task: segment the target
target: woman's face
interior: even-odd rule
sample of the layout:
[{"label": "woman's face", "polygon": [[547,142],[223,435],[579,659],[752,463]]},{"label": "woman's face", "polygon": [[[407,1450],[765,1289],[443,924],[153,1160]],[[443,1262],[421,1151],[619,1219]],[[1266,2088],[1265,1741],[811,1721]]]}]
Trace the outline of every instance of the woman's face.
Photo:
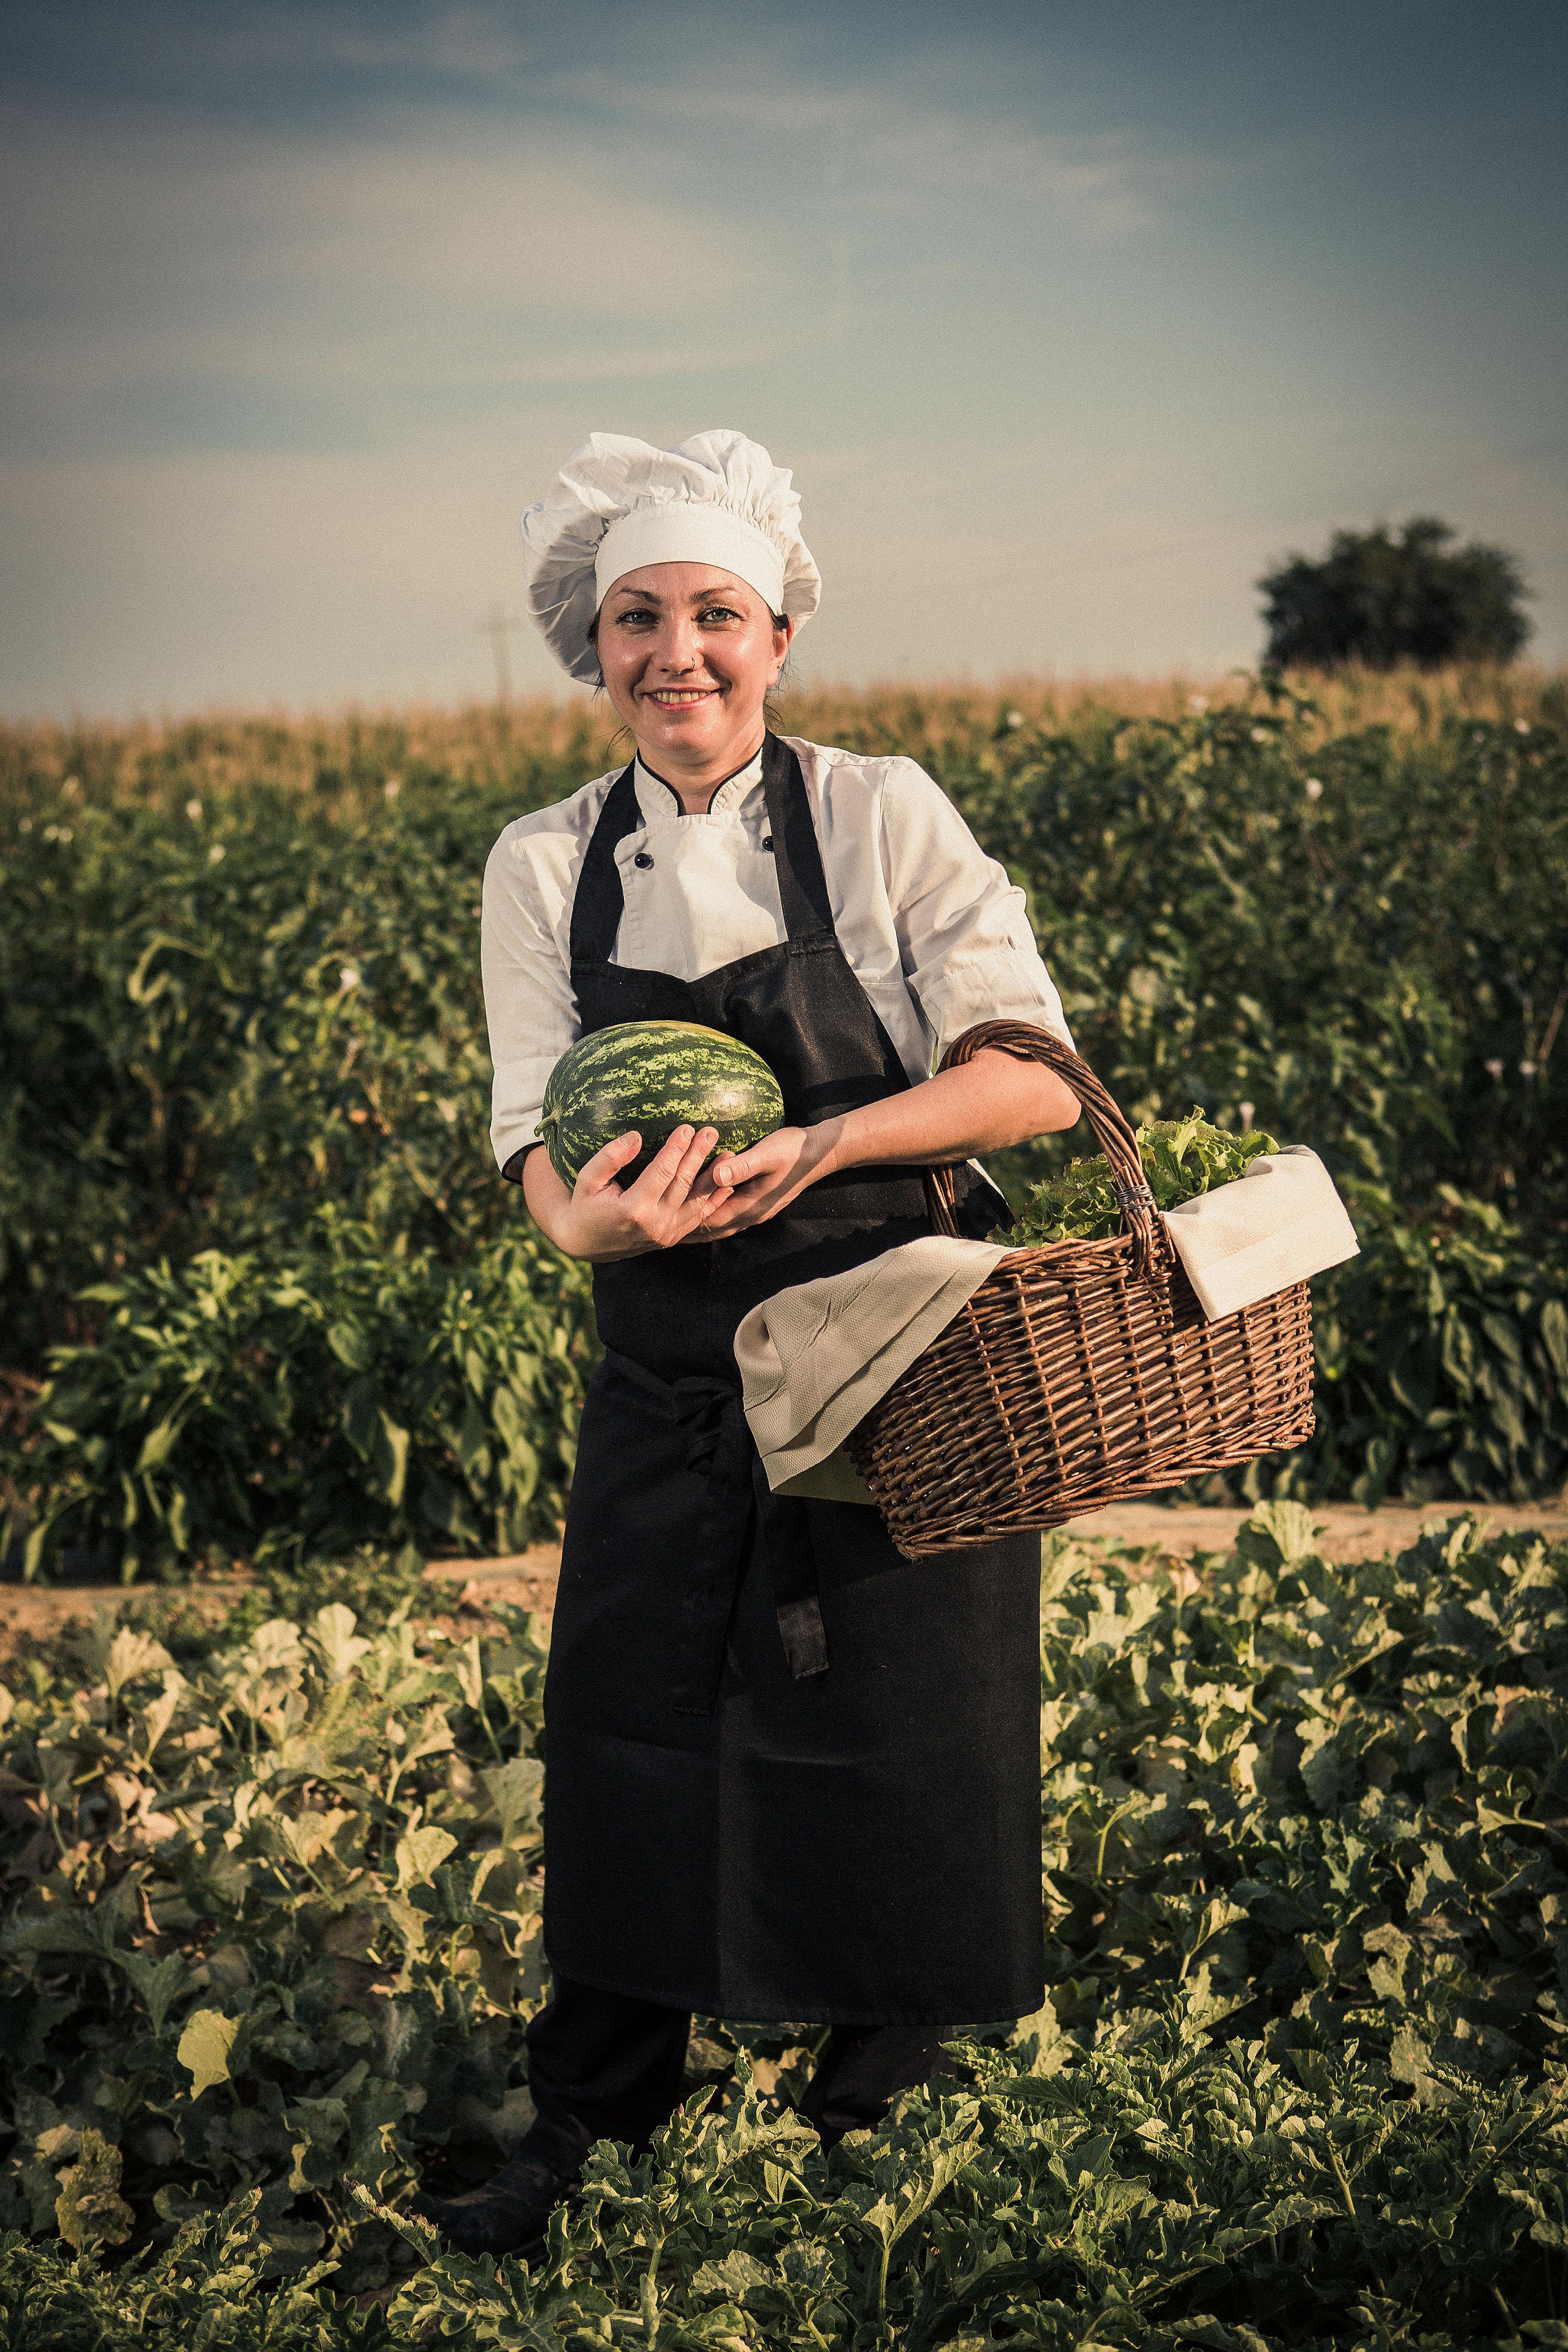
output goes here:
[{"label": "woman's face", "polygon": [[763,730],[763,699],[776,682],[789,648],[793,625],[777,627],[763,598],[734,575],[707,564],[681,562],[652,565],[626,574],[610,588],[598,614],[595,641],[605,688],[615,709],[656,767],[660,753],[689,762],[720,758],[735,750],[738,764],[753,751]]}]

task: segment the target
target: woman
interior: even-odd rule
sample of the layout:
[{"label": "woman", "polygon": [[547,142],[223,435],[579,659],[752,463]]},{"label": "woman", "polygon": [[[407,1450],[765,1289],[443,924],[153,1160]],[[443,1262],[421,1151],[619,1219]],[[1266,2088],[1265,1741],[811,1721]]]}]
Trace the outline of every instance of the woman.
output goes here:
[{"label": "woman", "polygon": [[[804,2107],[828,2140],[879,2119],[898,2090],[929,2075],[955,2024],[1027,2014],[1044,1998],[1038,1812],[1037,1540],[1026,1537],[910,1564],[863,1501],[784,1502],[767,1492],[742,1416],[731,1338],[744,1314],[782,1286],[842,1270],[927,1231],[921,1171],[1072,1124],[1079,1106],[1054,1075],[994,1052],[932,1078],[932,1055],[980,1020],[1006,1015],[1067,1033],[1016,891],[920,768],[769,734],[763,703],[821,590],[787,473],[738,433],[708,432],[666,452],[622,436],[591,436],[522,521],[531,610],[572,676],[601,682],[637,748],[632,764],[506,829],[487,867],[483,947],[498,1160],[551,1238],[592,1264],[605,1360],[589,1385],[568,1517],[549,1670],[545,1929],[554,1996],[527,2033],[535,2120],[516,2157],[480,2190],[423,2209],[463,2251],[500,2252],[528,2243],[601,2136],[643,2144],[679,2101],[690,2013],[830,2026]],[[534,1138],[547,1076],[584,1031],[648,1017],[695,1021],[743,1038],[778,1076],[787,1124],[746,1151],[714,1158],[715,1130],[679,1129],[634,1182],[616,1181],[640,1148],[633,1132],[602,1149],[569,1192]],[[978,1169],[960,1170],[962,1227],[984,1236],[1003,1207]]]}]

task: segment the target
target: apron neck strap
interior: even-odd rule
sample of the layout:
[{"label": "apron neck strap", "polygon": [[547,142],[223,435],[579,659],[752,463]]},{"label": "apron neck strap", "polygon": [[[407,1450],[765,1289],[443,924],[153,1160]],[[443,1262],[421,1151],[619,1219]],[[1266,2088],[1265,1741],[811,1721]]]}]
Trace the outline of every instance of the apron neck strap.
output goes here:
[{"label": "apron neck strap", "polygon": [[[786,935],[792,941],[834,931],[831,904],[822,859],[798,756],[771,731],[765,738],[763,757],[763,782]],[[574,898],[570,940],[573,962],[609,962],[624,911],[624,890],[616,854],[621,842],[645,824],[637,792],[634,761],[611,785],[584,854]]]},{"label": "apron neck strap", "polygon": [[615,855],[621,839],[644,825],[643,816],[636,791],[635,761],[618,776],[606,796],[585,852],[574,898],[569,950],[574,963],[587,961],[606,963],[610,961],[624,910],[624,891]]},{"label": "apron neck strap", "polygon": [[782,906],[788,937],[793,941],[823,932],[833,934],[835,928],[824,866],[798,755],[778,737],[770,732],[765,737],[763,757],[763,779]]}]

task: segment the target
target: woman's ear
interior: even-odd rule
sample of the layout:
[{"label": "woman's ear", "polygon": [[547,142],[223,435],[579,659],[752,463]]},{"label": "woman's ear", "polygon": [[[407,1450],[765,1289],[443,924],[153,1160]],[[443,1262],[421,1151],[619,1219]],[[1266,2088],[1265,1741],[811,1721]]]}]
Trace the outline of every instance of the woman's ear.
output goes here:
[{"label": "woman's ear", "polygon": [[773,683],[776,684],[789,656],[795,632],[795,624],[792,618],[786,615],[775,614],[772,615],[774,636]]}]

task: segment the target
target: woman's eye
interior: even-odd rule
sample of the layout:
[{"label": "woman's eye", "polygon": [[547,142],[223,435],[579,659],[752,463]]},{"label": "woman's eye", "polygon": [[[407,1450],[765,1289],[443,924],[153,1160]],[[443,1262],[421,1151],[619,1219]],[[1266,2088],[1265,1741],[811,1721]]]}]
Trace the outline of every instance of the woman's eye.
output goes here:
[{"label": "woman's eye", "polygon": [[656,619],[652,612],[643,608],[626,608],[616,616],[617,625],[648,625]]},{"label": "woman's eye", "polygon": [[699,618],[705,623],[730,621],[739,619],[739,615],[733,609],[718,605],[713,605],[704,609]]}]

